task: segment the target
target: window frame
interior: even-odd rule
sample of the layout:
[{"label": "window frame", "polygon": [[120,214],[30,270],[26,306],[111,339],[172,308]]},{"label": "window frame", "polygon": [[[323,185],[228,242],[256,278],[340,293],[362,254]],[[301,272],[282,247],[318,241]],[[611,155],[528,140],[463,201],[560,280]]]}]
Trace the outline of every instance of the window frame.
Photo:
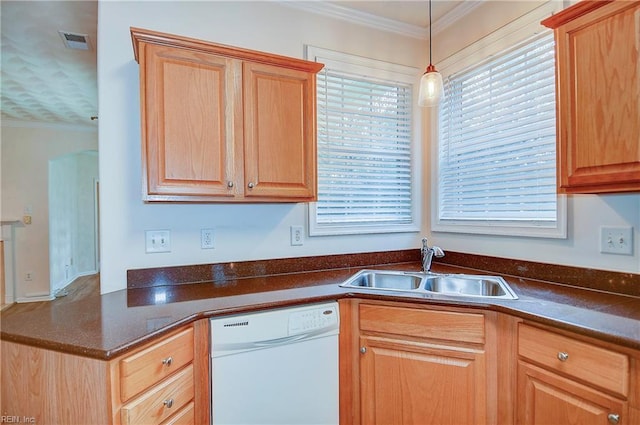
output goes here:
[{"label": "window frame", "polygon": [[326,67],[349,74],[362,75],[370,78],[404,83],[411,86],[411,110],[412,118],[410,142],[411,198],[411,223],[362,223],[326,224],[317,222],[317,202],[308,203],[308,214],[309,236],[315,236],[363,234],[375,234],[421,232],[421,204],[419,196],[421,192],[422,182],[418,159],[422,156],[422,148],[419,142],[419,136],[421,132],[421,116],[420,109],[417,105],[417,87],[420,72],[418,68],[377,60],[307,45],[306,50],[306,59],[314,61],[324,63]]},{"label": "window frame", "polygon": [[[431,129],[430,139],[436,142],[431,143],[431,231],[436,232],[444,232],[466,234],[474,234],[562,239],[567,239],[567,200],[565,195],[557,194],[556,203],[556,220],[552,224],[539,221],[517,220],[468,220],[440,219],[440,186],[439,177],[440,143],[439,112],[438,108],[433,108],[430,118],[431,124]],[[550,2],[537,8],[484,38],[470,45],[443,61],[439,67],[444,78],[489,60],[491,56],[505,52],[544,31],[550,31],[540,25],[540,21],[561,8],[554,2]]]}]

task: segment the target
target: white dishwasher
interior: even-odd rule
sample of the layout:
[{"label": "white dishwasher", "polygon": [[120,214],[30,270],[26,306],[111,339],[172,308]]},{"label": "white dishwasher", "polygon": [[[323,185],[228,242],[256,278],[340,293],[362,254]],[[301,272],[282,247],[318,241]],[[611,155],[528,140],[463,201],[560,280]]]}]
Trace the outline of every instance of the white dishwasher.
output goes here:
[{"label": "white dishwasher", "polygon": [[338,425],[338,344],[339,322],[338,303],[331,302],[211,319],[212,421],[213,425],[263,425],[282,424],[301,425],[305,424]]}]

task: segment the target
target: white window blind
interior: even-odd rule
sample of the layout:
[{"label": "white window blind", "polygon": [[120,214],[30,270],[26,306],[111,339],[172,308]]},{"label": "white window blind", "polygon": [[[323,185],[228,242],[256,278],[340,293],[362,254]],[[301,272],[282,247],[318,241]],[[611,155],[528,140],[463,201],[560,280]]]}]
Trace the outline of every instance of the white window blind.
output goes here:
[{"label": "white window blind", "polygon": [[[413,89],[418,70],[391,64],[381,72],[375,72],[380,62],[324,50],[331,58],[315,57],[326,65],[317,77],[318,201],[310,206],[310,234],[323,234],[374,233],[417,230],[412,147],[414,102]],[[394,74],[398,69],[402,75]]]},{"label": "white window blind", "polygon": [[555,63],[553,34],[549,31],[530,40],[479,65],[445,78],[445,100],[441,108],[438,162],[438,225],[485,226],[477,233],[494,233],[496,226],[556,227],[557,215],[555,132]]}]

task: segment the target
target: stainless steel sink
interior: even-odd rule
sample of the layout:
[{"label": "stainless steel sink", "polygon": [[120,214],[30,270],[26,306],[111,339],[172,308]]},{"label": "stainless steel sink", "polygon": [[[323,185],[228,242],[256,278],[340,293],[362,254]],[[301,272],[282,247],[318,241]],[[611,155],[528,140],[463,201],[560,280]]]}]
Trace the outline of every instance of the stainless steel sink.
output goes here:
[{"label": "stainless steel sink", "polygon": [[357,273],[340,286],[346,286],[366,288],[405,291],[410,291],[419,289],[424,279],[424,275],[420,273],[409,273],[392,271],[370,270],[363,270]]},{"label": "stainless steel sink", "polygon": [[483,298],[514,299],[518,298],[504,279],[498,276],[473,275],[461,274],[445,274],[413,272],[406,272],[386,270],[365,270],[358,272],[339,286],[366,289],[375,289],[438,295],[476,297]]},{"label": "stainless steel sink", "polygon": [[481,297],[517,299],[517,297],[505,281],[500,277],[492,276],[470,275],[436,275],[434,276],[427,276],[424,288],[426,291],[451,295],[460,295]]}]

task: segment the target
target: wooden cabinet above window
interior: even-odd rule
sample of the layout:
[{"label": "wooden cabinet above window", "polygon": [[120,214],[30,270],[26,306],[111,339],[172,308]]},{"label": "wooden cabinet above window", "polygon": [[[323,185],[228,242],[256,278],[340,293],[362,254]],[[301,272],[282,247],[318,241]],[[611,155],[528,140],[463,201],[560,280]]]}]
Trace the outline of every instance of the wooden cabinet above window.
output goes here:
[{"label": "wooden cabinet above window", "polygon": [[640,191],[640,1],[582,1],[543,21],[543,25],[555,30],[556,48],[558,167],[558,190],[563,193],[595,193]]},{"label": "wooden cabinet above window", "polygon": [[219,202],[308,202],[316,199],[316,101],[315,74],[322,68],[322,64],[135,28],[131,28],[135,57],[140,66],[141,124],[142,141],[143,197],[145,201]]}]

